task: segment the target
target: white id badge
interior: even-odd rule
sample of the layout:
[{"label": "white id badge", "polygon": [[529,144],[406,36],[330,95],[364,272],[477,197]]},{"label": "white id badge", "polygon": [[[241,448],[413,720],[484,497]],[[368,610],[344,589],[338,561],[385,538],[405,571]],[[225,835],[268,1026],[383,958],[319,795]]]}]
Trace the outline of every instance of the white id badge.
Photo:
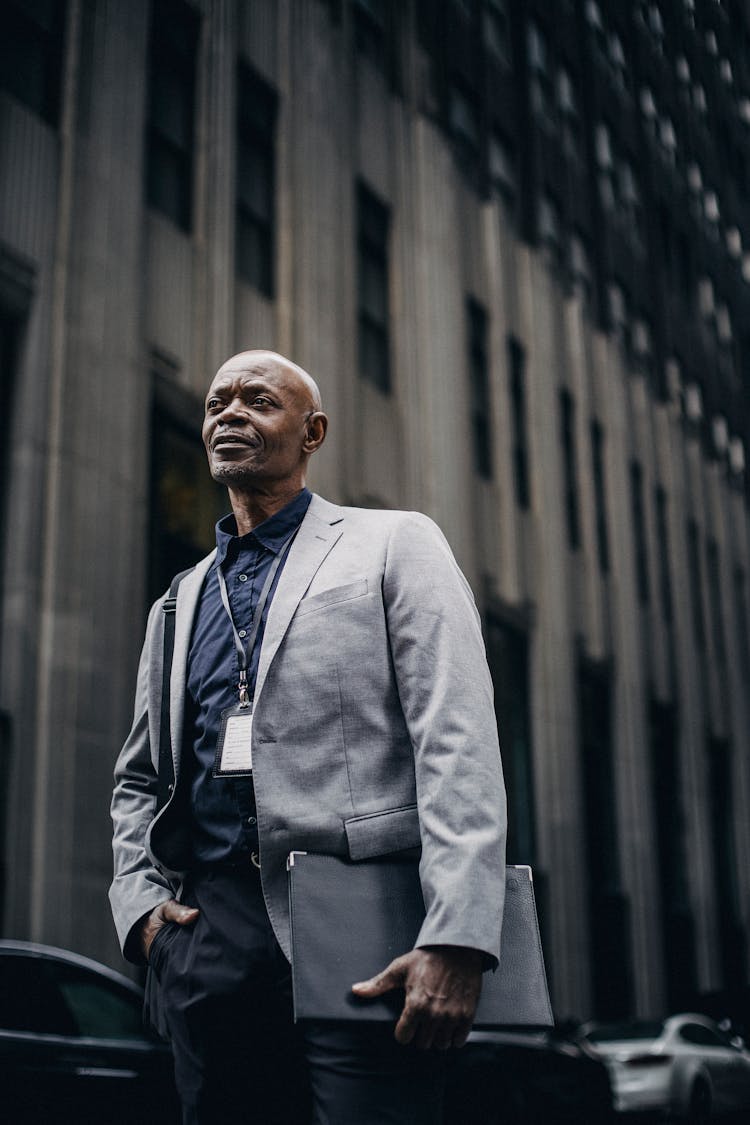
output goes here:
[{"label": "white id badge", "polygon": [[253,711],[252,704],[243,707],[238,705],[222,712],[213,773],[213,777],[240,777],[252,775],[252,725]]}]

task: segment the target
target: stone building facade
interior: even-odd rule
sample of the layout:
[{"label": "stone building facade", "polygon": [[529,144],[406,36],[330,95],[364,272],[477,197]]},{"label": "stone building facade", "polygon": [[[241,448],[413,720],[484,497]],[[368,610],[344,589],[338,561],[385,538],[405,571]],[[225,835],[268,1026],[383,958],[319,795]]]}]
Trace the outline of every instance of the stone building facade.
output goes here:
[{"label": "stone building facade", "polygon": [[749,23],[742,3],[678,0],[648,3],[512,0],[48,0],[8,0],[1,17],[6,45],[0,76],[0,379],[3,391],[0,694],[0,810],[4,934],[62,945],[119,963],[105,895],[110,873],[108,802],[114,758],[127,728],[146,607],[174,573],[207,550],[223,501],[206,478],[199,439],[202,394],[217,365],[236,349],[270,346],[288,354],[318,377],[331,418],[330,436],[314,467],[312,485],[333,501],[424,510],[440,523],[473,586],[485,625],[510,797],[510,861],[533,863],[557,1014],[646,1015],[681,1006],[697,993],[745,983],[750,902],[747,389],[750,382]]}]

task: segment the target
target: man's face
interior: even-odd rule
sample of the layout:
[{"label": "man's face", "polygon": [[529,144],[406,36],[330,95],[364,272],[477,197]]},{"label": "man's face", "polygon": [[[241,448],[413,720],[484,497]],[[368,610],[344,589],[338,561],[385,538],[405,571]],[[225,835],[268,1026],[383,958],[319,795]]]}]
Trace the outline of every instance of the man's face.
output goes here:
[{"label": "man's face", "polygon": [[215,480],[228,486],[257,488],[294,480],[304,468],[306,454],[303,448],[307,435],[307,421],[313,408],[309,392],[295,372],[270,358],[260,358],[246,363],[239,359],[229,361],[219,370],[208,391],[202,433],[208,456],[210,471]]}]

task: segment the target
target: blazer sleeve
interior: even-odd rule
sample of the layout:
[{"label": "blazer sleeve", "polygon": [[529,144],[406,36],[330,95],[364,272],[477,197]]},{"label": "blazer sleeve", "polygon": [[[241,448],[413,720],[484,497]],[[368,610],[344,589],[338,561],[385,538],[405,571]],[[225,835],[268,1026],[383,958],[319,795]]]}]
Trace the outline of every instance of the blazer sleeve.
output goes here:
[{"label": "blazer sleeve", "polygon": [[394,527],[389,541],[383,587],[394,668],[401,704],[413,746],[422,849],[420,875],[427,914],[415,945],[452,944],[480,949],[496,964],[499,956],[505,877],[506,802],[491,682],[477,609],[469,587],[442,533],[428,517],[411,513]]},{"label": "blazer sleeve", "polygon": [[109,893],[115,924],[124,956],[137,964],[143,960],[133,934],[135,924],[160,903],[173,897],[174,891],[167,878],[155,866],[145,848],[146,833],[156,812],[157,774],[152,760],[149,730],[149,681],[154,673],[151,666],[153,660],[158,660],[157,676],[161,677],[161,660],[163,652],[160,646],[163,598],[151,608],[139,665],[132,727],[117,760],[114,773],[115,783],[112,800],[114,877]]}]

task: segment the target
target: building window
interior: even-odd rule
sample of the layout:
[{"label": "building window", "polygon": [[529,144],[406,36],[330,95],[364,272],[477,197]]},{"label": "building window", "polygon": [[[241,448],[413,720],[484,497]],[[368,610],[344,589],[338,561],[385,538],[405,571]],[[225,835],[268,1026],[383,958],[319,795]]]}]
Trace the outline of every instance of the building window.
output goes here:
[{"label": "building window", "polygon": [[585,8],[585,17],[592,34],[596,53],[600,61],[606,66],[606,46],[607,42],[605,30],[599,6],[594,0],[587,0]]},{"label": "building window", "polygon": [[662,54],[664,49],[664,28],[661,14],[658,4],[646,2],[642,0],[637,6],[635,15],[636,21],[642,25],[648,36],[652,47],[658,54]]},{"label": "building window", "polygon": [[354,28],[356,49],[381,70],[385,70],[388,62],[388,0],[353,0]]},{"label": "building window", "polygon": [[591,424],[591,449],[595,504],[597,553],[600,572],[605,575],[609,570],[609,554],[608,531],[606,511],[606,492],[604,458],[604,432],[600,423],[594,419]]},{"label": "building window", "polygon": [[642,468],[639,462],[632,461],[630,467],[631,514],[632,514],[637,588],[639,600],[642,605],[647,605],[650,599],[650,589],[648,559],[643,480]]},{"label": "building window", "polygon": [[532,749],[530,715],[529,655],[528,637],[525,631],[501,621],[493,616],[486,620],[487,654],[494,687],[495,710],[506,778],[508,801],[508,863],[534,863],[536,845]]},{"label": "building window", "polygon": [[706,116],[708,108],[706,94],[703,85],[699,83],[695,83],[693,87],[693,103],[694,107],[701,116]]},{"label": "building window", "polygon": [[721,588],[721,575],[718,545],[715,539],[711,538],[707,543],[706,554],[709,594],[711,602],[711,613],[715,654],[718,664],[722,667],[726,667],[726,648],[723,624]]},{"label": "building window", "polygon": [[651,140],[656,141],[658,132],[658,113],[652,89],[647,86],[641,87],[640,98],[640,105],[644,123],[644,129],[646,133]]},{"label": "building window", "polygon": [[635,316],[632,321],[630,345],[631,359],[635,368],[645,374],[654,374],[652,331],[649,321],[644,317]]},{"label": "building window", "polygon": [[662,487],[657,487],[655,494],[660,576],[662,612],[665,622],[671,624],[673,617],[673,604],[669,555],[669,540],[667,510],[667,497],[665,491]]},{"label": "building window", "polygon": [[543,193],[539,199],[538,212],[538,237],[540,246],[545,250],[548,261],[555,267],[559,267],[562,260],[563,241],[562,236],[562,224],[560,208],[555,198],[547,193]]},{"label": "building window", "polygon": [[214,524],[227,510],[226,490],[213,482],[206,468],[205,452],[200,437],[200,411],[193,426],[178,420],[158,402],[154,406],[152,418],[150,549],[149,602],[159,597],[169,585],[173,576],[198,561],[215,545]]},{"label": "building window", "polygon": [[508,5],[508,0],[486,0],[483,12],[483,35],[484,43],[489,53],[504,66],[509,66],[511,59],[511,32]]},{"label": "building window", "polygon": [[652,699],[649,706],[649,736],[651,767],[652,811],[656,842],[656,865],[660,894],[660,915],[664,956],[664,969],[669,1010],[685,1010],[692,1001],[696,986],[695,924],[691,906],[687,875],[689,867],[685,844],[685,818],[681,792],[679,725],[675,707]]},{"label": "building window", "polygon": [[357,186],[357,249],[358,271],[358,354],[360,375],[386,394],[391,388],[389,347],[389,299],[388,260],[389,210],[361,181]]},{"label": "building window", "polygon": [[640,253],[644,249],[643,232],[642,198],[639,180],[631,161],[623,159],[620,164],[618,189],[619,199],[619,210],[622,217],[629,229],[634,249]]},{"label": "building window", "polygon": [[729,740],[709,737],[706,741],[713,852],[714,883],[718,918],[718,931],[724,988],[735,988],[735,982],[741,979],[745,969],[747,952],[739,890],[736,834],[737,796],[733,765],[734,756]]},{"label": "building window", "polygon": [[549,126],[553,126],[553,110],[554,100],[552,74],[547,39],[536,23],[530,23],[528,28],[527,43],[527,52],[530,80],[530,91],[532,110],[536,117]]},{"label": "building window", "polygon": [[490,396],[489,391],[488,332],[488,317],[481,305],[469,297],[467,304],[468,354],[471,397],[470,398],[471,420],[474,466],[476,472],[484,479],[491,479],[492,473]]},{"label": "building window", "polygon": [[676,132],[671,118],[666,116],[661,119],[659,127],[659,138],[662,157],[669,166],[674,167],[677,161],[677,152],[678,148]]},{"label": "building window", "polygon": [[517,505],[523,510],[528,510],[531,504],[527,426],[526,392],[525,383],[525,352],[519,341],[513,337],[508,338],[508,352],[512,422],[513,458],[515,493]]},{"label": "building window", "polygon": [[149,64],[149,90],[146,163],[146,188],[148,204],[166,215],[185,231],[190,231],[192,219],[195,78],[199,25],[199,15],[183,0],[160,0],[152,5]]},{"label": "building window", "polygon": [[734,574],[734,592],[737,647],[740,659],[740,669],[743,679],[746,683],[750,682],[750,644],[745,572],[742,567],[736,567]]},{"label": "building window", "polygon": [[489,175],[492,186],[500,194],[508,208],[512,208],[516,200],[518,188],[518,183],[515,153],[509,142],[498,131],[494,131],[490,134],[488,156]]},{"label": "building window", "polygon": [[459,160],[474,168],[478,164],[481,150],[481,130],[478,100],[473,92],[457,84],[453,84],[450,89],[449,102],[449,113],[450,127]]},{"label": "building window", "polygon": [[575,403],[569,391],[563,389],[560,393],[560,429],[563,458],[564,505],[566,516],[568,543],[571,550],[577,550],[580,545],[580,522],[575,439]]},{"label": "building window", "polygon": [[[13,532],[8,521],[8,500],[15,481],[10,472],[10,425],[17,372],[17,359],[22,340],[27,303],[20,291],[12,302],[15,307],[17,299],[21,307],[7,308],[0,304],[0,400],[4,404],[0,417],[0,550],[3,558]],[[18,728],[14,728],[11,714],[0,708],[0,897],[0,902],[4,902],[8,870],[6,843],[8,839],[10,781],[13,751],[22,749]],[[0,604],[4,604],[3,571],[0,567]],[[4,635],[0,630],[0,667],[2,664]],[[0,927],[4,920],[0,905]]]},{"label": "building window", "polygon": [[[17,360],[24,321],[16,312],[12,313],[0,304],[0,400],[4,405],[0,417],[0,550],[4,558],[8,539],[12,534],[7,518],[12,477],[10,470],[10,441],[12,409],[17,373]],[[2,743],[2,712],[0,712],[0,827],[3,821],[2,784],[3,780]],[[3,604],[3,570],[0,566],[0,604]],[[0,839],[0,888],[2,884],[2,839]],[[0,658],[2,654],[3,635],[0,631]]]},{"label": "building window", "polygon": [[28,0],[11,0],[3,6],[2,35],[0,39],[0,87],[33,110],[52,126],[58,125],[60,110],[62,63],[66,4],[60,0],[47,0],[43,2]]},{"label": "building window", "polygon": [[705,650],[706,641],[702,602],[702,581],[700,559],[699,530],[696,521],[691,518],[687,524],[687,537],[688,559],[693,625],[696,643],[700,650]]},{"label": "building window", "polygon": [[443,14],[431,0],[416,0],[415,7],[415,24],[417,40],[419,44],[429,55],[436,56],[439,50]]},{"label": "building window", "polygon": [[622,93],[627,93],[629,81],[627,64],[621,38],[614,32],[610,37],[609,44],[609,61],[610,73],[615,84]]},{"label": "building window", "polygon": [[238,65],[237,93],[236,208],[236,272],[269,298],[274,295],[274,232],[275,158],[274,147],[277,100],[275,92],[244,63]]},{"label": "building window", "polygon": [[570,236],[569,251],[569,258],[570,278],[573,291],[586,304],[591,300],[592,284],[590,257],[585,238],[581,232],[575,232]]},{"label": "building window", "polygon": [[596,158],[598,169],[598,182],[599,194],[602,206],[605,211],[610,212],[614,210],[616,199],[614,164],[609,126],[601,123],[596,126],[595,139]]},{"label": "building window", "polygon": [[618,344],[622,347],[627,346],[630,320],[629,300],[627,292],[619,281],[615,280],[609,283],[607,290],[607,304],[609,327]]},{"label": "building window", "polygon": [[[629,933],[628,902],[622,890],[618,837],[617,798],[613,738],[613,696],[611,671],[608,667],[588,660],[580,654],[578,665],[578,708],[582,789],[587,866],[587,899],[590,934],[594,1007],[597,1018],[620,1018],[629,1014],[631,1001],[632,965],[628,937]],[[619,967],[616,974],[611,971],[612,957]]]},{"label": "building window", "polygon": [[575,161],[579,161],[581,157],[581,120],[575,83],[568,69],[562,66],[558,71],[557,94],[557,100],[561,138],[564,150],[569,158]]}]

